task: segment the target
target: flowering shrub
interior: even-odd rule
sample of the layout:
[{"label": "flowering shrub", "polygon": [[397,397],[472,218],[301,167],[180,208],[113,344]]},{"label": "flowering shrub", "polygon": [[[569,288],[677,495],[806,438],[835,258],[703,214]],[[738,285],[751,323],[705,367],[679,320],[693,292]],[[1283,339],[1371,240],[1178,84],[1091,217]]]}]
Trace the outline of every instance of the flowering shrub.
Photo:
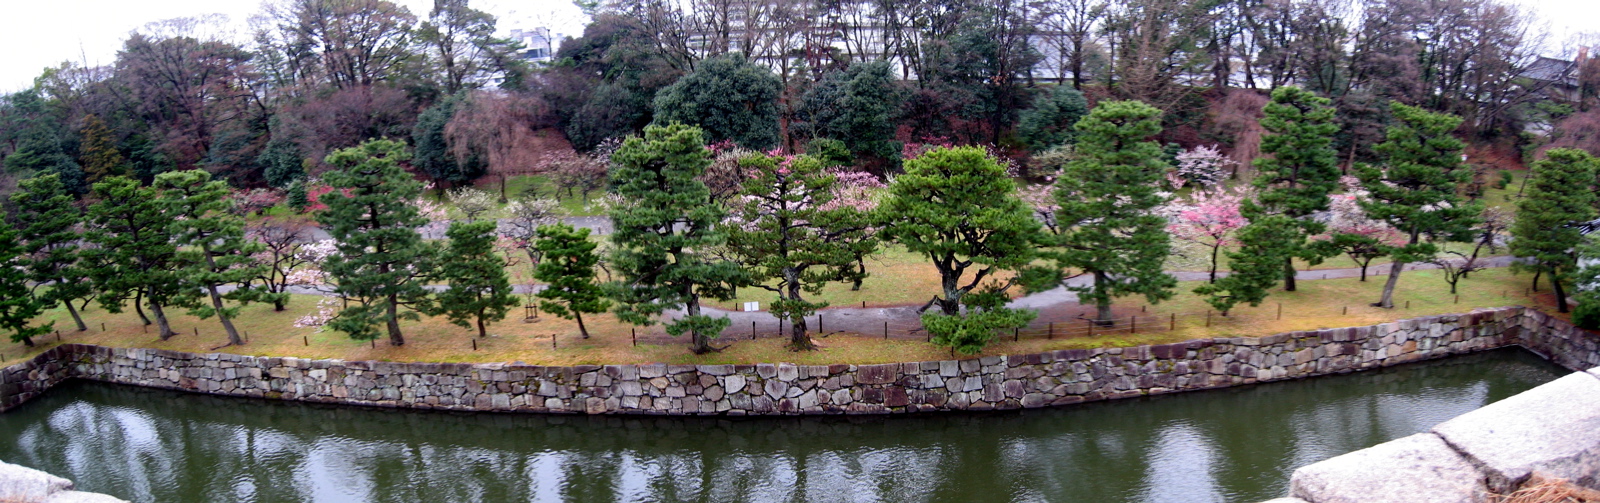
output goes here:
[{"label": "flowering shrub", "polygon": [[1210,187],[1216,185],[1227,176],[1227,171],[1237,162],[1224,156],[1216,147],[1202,145],[1180,153],[1176,156],[1178,163],[1176,174],[1187,182],[1203,187]]}]

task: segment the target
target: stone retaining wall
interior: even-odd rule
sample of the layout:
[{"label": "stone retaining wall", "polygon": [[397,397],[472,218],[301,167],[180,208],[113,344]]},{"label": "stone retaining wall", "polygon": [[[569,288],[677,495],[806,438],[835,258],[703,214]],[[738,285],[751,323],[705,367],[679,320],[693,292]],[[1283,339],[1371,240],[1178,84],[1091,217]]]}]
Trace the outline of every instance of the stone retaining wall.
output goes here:
[{"label": "stone retaining wall", "polygon": [[405,363],[301,359],[65,345],[0,372],[0,412],[23,402],[65,379],[75,378],[224,395],[377,406],[464,410],[571,413],[773,415],[800,414],[868,414],[1019,409],[1214,388],[1354,371],[1520,344],[1563,362],[1590,362],[1600,358],[1594,339],[1560,321],[1518,306],[1454,315],[1430,316],[1370,326],[1285,333],[1263,337],[1201,339],[1173,344],[1124,348],[1064,350],[1033,354],[876,365],[672,365],[664,364],[552,367],[505,364]]}]

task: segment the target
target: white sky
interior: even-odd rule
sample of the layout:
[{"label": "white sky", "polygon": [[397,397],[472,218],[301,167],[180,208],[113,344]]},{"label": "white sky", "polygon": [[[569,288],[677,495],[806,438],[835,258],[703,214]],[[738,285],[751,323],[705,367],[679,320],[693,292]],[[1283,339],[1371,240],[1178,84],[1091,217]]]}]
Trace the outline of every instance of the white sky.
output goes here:
[{"label": "white sky", "polygon": [[[242,38],[246,36],[247,19],[260,10],[257,0],[4,0],[4,14],[0,16],[0,93],[13,92],[27,87],[44,68],[69,60],[93,66],[110,63],[129,32],[147,23],[165,19],[215,13],[227,14]],[[554,31],[574,36],[580,35],[584,18],[570,0],[473,0],[473,6],[499,16],[501,30],[547,26]],[[1600,32],[1600,2],[1593,0],[1513,0],[1535,9],[1551,28],[1551,53],[1559,52],[1568,34],[1579,32]],[[422,18],[431,8],[432,0],[394,0]]]},{"label": "white sky", "polygon": [[[93,66],[110,64],[130,32],[152,21],[217,13],[227,15],[241,42],[248,40],[248,18],[260,11],[260,0],[2,0],[0,6],[5,11],[0,16],[0,94],[25,89],[44,69],[68,60]],[[506,32],[513,28],[549,27],[552,31],[573,36],[580,36],[585,17],[569,0],[472,0],[471,6],[497,16],[499,30]],[[432,6],[432,0],[391,0],[404,6],[420,18],[425,18]]]}]

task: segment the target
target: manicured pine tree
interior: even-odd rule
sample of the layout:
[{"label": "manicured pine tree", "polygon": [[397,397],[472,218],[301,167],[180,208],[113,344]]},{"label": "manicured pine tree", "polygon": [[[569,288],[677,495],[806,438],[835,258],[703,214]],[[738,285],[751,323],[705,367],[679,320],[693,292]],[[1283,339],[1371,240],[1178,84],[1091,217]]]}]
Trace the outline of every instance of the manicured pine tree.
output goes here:
[{"label": "manicured pine tree", "polygon": [[739,161],[752,176],[743,185],[740,202],[727,226],[730,252],[744,265],[753,286],[776,293],[779,299],[771,304],[772,315],[791,323],[790,348],[794,350],[815,350],[816,346],[809,336],[805,318],[828,304],[805,300],[805,293],[818,294],[827,283],[853,281],[863,274],[856,267],[858,258],[874,252],[878,241],[868,229],[870,225],[867,214],[852,207],[836,204],[837,177],[826,172],[820,159],[811,156],[777,157],[757,154]]},{"label": "manicured pine tree", "polygon": [[1257,305],[1267,296],[1267,291],[1281,280],[1286,291],[1296,290],[1294,259],[1298,257],[1314,264],[1326,257],[1327,246],[1309,246],[1309,236],[1325,232],[1325,225],[1310,218],[1312,214],[1328,209],[1330,193],[1338,187],[1339,171],[1336,151],[1332,147],[1333,136],[1338,130],[1334,110],[1327,99],[1295,86],[1284,86],[1274,90],[1260,123],[1267,133],[1262,137],[1261,150],[1265,155],[1253,161],[1259,175],[1252,181],[1257,190],[1257,198],[1243,202],[1240,213],[1251,222],[1240,232],[1239,249],[1229,253],[1231,274],[1214,283],[1200,286],[1195,292],[1208,297],[1208,302],[1225,314],[1240,302]]},{"label": "manicured pine tree", "polygon": [[5,215],[0,212],[0,327],[8,331],[12,342],[20,342],[29,347],[35,346],[33,338],[50,332],[54,322],[40,326],[29,327],[49,304],[33,294],[29,285],[30,274],[24,267],[27,263],[18,230],[4,223]]},{"label": "manicured pine tree", "polygon": [[422,186],[398,165],[408,157],[403,144],[392,140],[370,140],[358,146],[334,151],[325,160],[336,169],[325,174],[323,180],[335,189],[319,199],[328,208],[316,214],[316,219],[335,241],[338,252],[327,259],[324,268],[331,278],[336,293],[356,303],[338,313],[327,325],[358,340],[373,340],[381,335],[376,325],[385,325],[391,346],[404,345],[404,338],[399,325],[401,319],[420,319],[413,307],[427,307],[429,293],[423,286],[434,270],[435,248],[424,242],[418,229],[428,222],[411,203],[421,194]]},{"label": "manicured pine tree", "polygon": [[84,258],[99,295],[99,303],[110,312],[118,313],[130,298],[147,326],[150,322],[140,307],[141,300],[150,307],[163,341],[175,335],[165,314],[165,308],[182,302],[185,286],[178,272],[180,266],[172,230],[173,216],[167,213],[154,188],[140,186],[138,181],[124,177],[111,177],[93,185],[92,196],[97,201],[88,208],[87,219],[89,226],[85,239],[96,246],[85,251]]},{"label": "manicured pine tree", "polygon": [[[1034,311],[1004,308],[1008,291],[1018,280],[992,281],[999,272],[1022,270],[1037,257],[1037,245],[1045,238],[1031,208],[1016,195],[1016,187],[1004,168],[981,147],[939,147],[904,162],[905,171],[889,185],[889,196],[879,208],[880,237],[903,244],[910,252],[925,256],[939,273],[941,289],[922,309],[938,305],[940,312],[923,314],[922,321],[936,343],[970,355],[982,350],[997,330],[1019,328],[1037,316]],[[972,308],[963,316],[962,305]]]},{"label": "manicured pine tree", "polygon": [[1595,207],[1596,197],[1592,188],[1600,162],[1587,152],[1577,149],[1553,149],[1545,153],[1546,157],[1533,163],[1526,195],[1518,204],[1517,217],[1512,227],[1511,254],[1527,259],[1513,263],[1513,269],[1529,270],[1548,275],[1556,295],[1558,311],[1564,313],[1569,309],[1564,283],[1571,277],[1577,267],[1577,248],[1584,240],[1582,232],[1575,224],[1592,221],[1598,217]]},{"label": "manicured pine tree", "polygon": [[436,295],[436,312],[429,314],[445,314],[452,323],[467,328],[477,327],[478,337],[486,337],[486,324],[503,320],[511,308],[518,304],[506,271],[506,260],[495,253],[496,221],[483,221],[451,223],[446,233],[450,241],[439,260],[438,279],[448,282],[448,289]]},{"label": "manicured pine tree", "polygon": [[24,253],[23,266],[28,271],[35,290],[46,289],[38,297],[47,305],[61,304],[66,308],[80,332],[88,329],[75,303],[94,296],[93,286],[87,275],[86,265],[80,262],[82,252],[80,228],[83,217],[70,194],[66,192],[55,174],[47,174],[19,182],[19,190],[10,197],[19,212],[18,236]]},{"label": "manicured pine tree", "polygon": [[1436,113],[1394,102],[1391,110],[1397,122],[1387,130],[1386,141],[1373,147],[1385,160],[1383,167],[1364,166],[1357,170],[1357,176],[1371,196],[1362,202],[1362,207],[1372,219],[1385,222],[1406,236],[1406,244],[1388,247],[1393,261],[1381,298],[1374,306],[1392,308],[1393,293],[1406,264],[1431,259],[1439,251],[1435,241],[1468,241],[1482,209],[1482,203],[1463,201],[1459,188],[1470,180],[1471,171],[1460,167],[1463,143],[1451,135],[1463,119],[1449,114]]},{"label": "manicured pine tree", "polygon": [[1161,131],[1160,110],[1138,101],[1106,101],[1098,105],[1074,127],[1079,135],[1078,158],[1066,164],[1053,193],[1059,208],[1055,213],[1054,249],[1045,252],[1058,265],[1053,274],[1057,279],[1065,269],[1078,269],[1094,278],[1089,285],[1067,287],[1079,293],[1080,301],[1097,305],[1096,322],[1107,326],[1113,322],[1111,306],[1115,297],[1142,294],[1152,303],[1171,298],[1177,281],[1163,271],[1163,264],[1170,251],[1170,236],[1166,229],[1168,221],[1154,212],[1165,200],[1157,188],[1168,167],[1159,144],[1149,139]]},{"label": "manicured pine tree", "polygon": [[619,303],[616,312],[620,320],[637,325],[654,324],[652,317],[680,305],[686,314],[665,326],[670,335],[691,335],[691,350],[698,355],[715,350],[709,342],[731,323],[726,317],[716,318],[701,313],[700,298],[731,299],[735,288],[745,282],[737,263],[713,257],[711,250],[726,244],[726,236],[717,225],[726,217],[726,209],[711,202],[710,190],[698,178],[712,162],[700,129],[680,124],[646,127],[643,137],[631,137],[613,155],[612,183],[625,203],[610,212],[614,227],[610,265],[622,279],[607,286],[610,296]]},{"label": "manicured pine tree", "polygon": [[589,239],[590,230],[586,228],[575,229],[570,224],[558,223],[538,227],[535,246],[545,260],[539,262],[533,278],[548,285],[535,295],[541,299],[540,308],[559,317],[576,320],[583,338],[590,338],[582,314],[598,314],[610,309],[611,303],[605,296],[603,288],[595,282],[595,268],[601,259],[595,251],[599,244]]},{"label": "manicured pine tree", "polygon": [[[210,173],[198,169],[158,174],[153,184],[161,193],[161,201],[171,219],[171,232],[179,248],[178,255],[181,267],[178,271],[187,287],[178,302],[189,309],[189,313],[203,319],[216,316],[223,326],[231,345],[244,345],[244,341],[232,320],[238,317],[239,305],[229,307],[225,301],[246,304],[253,301],[281,302],[287,299],[287,293],[271,293],[252,285],[250,281],[264,272],[265,266],[250,256],[264,248],[261,243],[245,238],[242,218],[226,211],[229,207],[229,189],[225,181],[213,180]],[[233,289],[224,294],[220,290],[227,285],[234,285]],[[202,290],[209,301],[209,305],[198,296]]]}]

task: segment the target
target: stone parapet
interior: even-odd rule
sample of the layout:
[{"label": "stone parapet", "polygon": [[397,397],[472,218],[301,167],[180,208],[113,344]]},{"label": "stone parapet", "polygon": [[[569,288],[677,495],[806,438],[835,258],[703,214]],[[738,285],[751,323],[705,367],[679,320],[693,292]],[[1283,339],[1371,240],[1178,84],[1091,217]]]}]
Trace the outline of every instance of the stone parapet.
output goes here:
[{"label": "stone parapet", "polygon": [[873,414],[1021,409],[1224,387],[1355,371],[1521,344],[1547,355],[1588,348],[1588,353],[1557,361],[1585,362],[1596,358],[1593,338],[1557,326],[1565,323],[1516,306],[1454,315],[1429,316],[1369,326],[1283,333],[1264,337],[1214,338],[1162,345],[1070,350],[953,360],[864,365],[799,365],[784,363],[736,365],[671,365],[667,364],[551,366],[320,360],[66,344],[0,372],[0,411],[14,407],[66,379],[73,378],[222,395],[388,407],[461,410],[555,413],[712,415]]}]

